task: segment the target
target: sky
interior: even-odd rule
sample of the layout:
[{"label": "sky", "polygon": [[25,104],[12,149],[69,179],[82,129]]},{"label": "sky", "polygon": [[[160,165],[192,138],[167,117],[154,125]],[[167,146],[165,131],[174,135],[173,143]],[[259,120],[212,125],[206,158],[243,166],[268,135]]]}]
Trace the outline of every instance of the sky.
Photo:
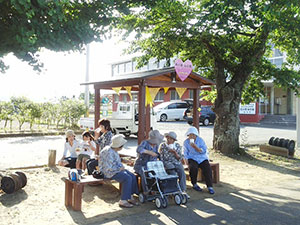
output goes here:
[{"label": "sky", "polygon": [[[35,102],[39,102],[54,101],[62,96],[73,97],[73,96],[78,97],[80,93],[85,92],[85,87],[79,84],[85,82],[86,76],[86,56],[85,52],[81,54],[78,52],[73,52],[69,53],[65,52],[55,52],[43,49],[39,56],[44,65],[43,71],[39,74],[35,71],[25,62],[21,61],[11,54],[10,54],[3,58],[4,62],[11,67],[4,74],[0,73],[0,101],[8,101],[12,96],[17,97],[24,96]],[[105,41],[102,43],[90,43],[89,72],[89,81],[93,81],[102,80],[111,76],[111,69],[109,64],[130,57],[122,55],[122,51],[127,45],[124,43],[117,43],[114,39]],[[93,86],[89,86],[89,91],[93,93],[94,91]]]}]

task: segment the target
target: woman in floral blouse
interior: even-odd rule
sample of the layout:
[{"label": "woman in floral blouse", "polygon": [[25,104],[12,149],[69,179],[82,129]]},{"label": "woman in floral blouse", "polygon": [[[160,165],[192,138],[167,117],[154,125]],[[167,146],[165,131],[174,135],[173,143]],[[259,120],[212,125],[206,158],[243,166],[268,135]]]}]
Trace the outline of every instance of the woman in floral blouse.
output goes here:
[{"label": "woman in floral blouse", "polygon": [[96,148],[95,155],[95,159],[88,160],[87,163],[88,173],[91,175],[98,165],[99,155],[99,151],[101,151],[105,146],[109,146],[111,144],[113,135],[111,131],[110,121],[106,119],[100,119],[98,123],[98,127],[95,131],[95,135],[94,137],[96,144],[100,147]]},{"label": "woman in floral blouse", "polygon": [[182,190],[182,191],[186,191],[186,177],[182,163],[183,156],[181,151],[181,147],[179,143],[175,141],[177,141],[177,136],[175,132],[170,132],[163,135],[165,136],[167,141],[162,143],[159,147],[160,158],[163,162],[165,168],[169,174],[173,174],[175,175],[177,174],[179,178],[179,183]]},{"label": "woman in floral blouse", "polygon": [[132,195],[135,194],[139,194],[138,191],[137,181],[134,174],[126,170],[121,162],[120,157],[118,153],[123,147],[123,146],[127,141],[125,140],[123,135],[119,134],[112,137],[112,143],[110,146],[106,146],[100,153],[99,166],[100,171],[104,174],[105,177],[115,180],[122,184],[121,196],[121,200],[119,202],[119,206],[122,207],[130,208],[134,205],[139,205],[134,199]]}]

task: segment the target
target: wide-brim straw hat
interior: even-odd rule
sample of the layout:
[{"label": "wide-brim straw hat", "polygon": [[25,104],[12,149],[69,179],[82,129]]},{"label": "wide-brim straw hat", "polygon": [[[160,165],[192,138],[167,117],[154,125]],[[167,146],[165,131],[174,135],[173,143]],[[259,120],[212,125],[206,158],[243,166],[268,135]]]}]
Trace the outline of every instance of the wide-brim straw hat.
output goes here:
[{"label": "wide-brim straw hat", "polygon": [[73,136],[75,136],[75,134],[73,130],[67,130],[65,134],[67,138]]},{"label": "wide-brim straw hat", "polygon": [[160,134],[161,133],[157,130],[153,130],[149,132],[149,135],[148,142],[151,144],[159,145],[163,140],[164,136]]},{"label": "wide-brim straw hat", "polygon": [[164,134],[165,137],[170,137],[176,141],[177,141],[177,136],[175,132],[171,131],[169,132]]},{"label": "wide-brim straw hat", "polygon": [[194,135],[199,136],[199,132],[198,132],[197,128],[192,126],[193,127],[190,127],[187,131],[185,135],[187,136],[191,134],[196,134]]},{"label": "wide-brim straw hat", "polygon": [[124,135],[120,134],[118,134],[112,137],[112,144],[110,146],[113,148],[119,148],[124,145],[127,141],[124,137]]}]

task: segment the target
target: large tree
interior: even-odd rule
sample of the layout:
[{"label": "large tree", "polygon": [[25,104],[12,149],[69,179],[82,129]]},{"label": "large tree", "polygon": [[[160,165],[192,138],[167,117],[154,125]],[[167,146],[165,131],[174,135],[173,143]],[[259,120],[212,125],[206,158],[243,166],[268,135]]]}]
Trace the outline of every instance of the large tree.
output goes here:
[{"label": "large tree", "polygon": [[29,0],[0,0],[0,70],[3,74],[8,67],[3,60],[3,57],[9,53],[12,53],[21,60],[26,61],[36,70],[40,70],[42,65],[38,58],[38,52],[43,47],[56,51],[82,50],[87,43],[94,41],[101,41],[109,34],[110,26],[114,21],[115,17],[120,13],[129,13],[128,8],[133,6],[141,1],[135,0],[126,1],[122,0]]},{"label": "large tree", "polygon": [[[196,67],[196,70],[215,80],[216,84],[217,95],[214,107],[217,116],[214,127],[213,148],[226,153],[233,153],[239,151],[239,135],[240,131],[239,106],[242,100],[249,102],[253,96],[262,95],[263,86],[261,80],[273,79],[276,84],[290,88],[296,92],[299,85],[300,74],[292,70],[296,64],[300,64],[300,0],[189,0],[184,1],[166,0],[157,0],[155,6],[150,8],[138,8],[129,15],[123,17],[122,24],[119,28],[127,30],[125,37],[135,30],[135,39],[127,52],[144,52],[143,56],[138,59],[141,65],[153,57],[159,60],[176,56],[185,59],[190,59]],[[280,68],[273,66],[267,59],[270,55],[272,45],[288,54],[287,63]],[[241,94],[247,89],[244,96]]]}]

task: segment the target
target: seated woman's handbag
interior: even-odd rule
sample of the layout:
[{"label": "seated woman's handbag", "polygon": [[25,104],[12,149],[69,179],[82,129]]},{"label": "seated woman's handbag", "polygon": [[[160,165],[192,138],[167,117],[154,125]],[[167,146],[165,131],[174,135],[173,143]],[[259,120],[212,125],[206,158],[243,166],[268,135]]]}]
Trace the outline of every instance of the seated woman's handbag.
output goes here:
[{"label": "seated woman's handbag", "polygon": [[95,170],[92,172],[92,176],[96,179],[103,179],[104,177],[104,175],[101,171]]}]

